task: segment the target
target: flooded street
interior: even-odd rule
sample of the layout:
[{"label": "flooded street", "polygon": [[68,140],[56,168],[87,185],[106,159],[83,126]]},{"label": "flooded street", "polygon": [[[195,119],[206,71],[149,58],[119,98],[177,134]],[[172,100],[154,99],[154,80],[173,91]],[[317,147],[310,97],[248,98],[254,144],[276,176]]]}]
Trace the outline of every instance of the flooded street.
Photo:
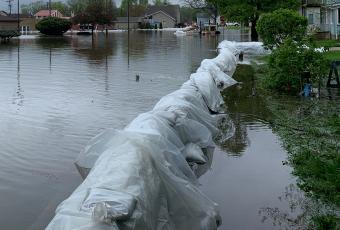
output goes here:
[{"label": "flooded street", "polygon": [[203,191],[213,199],[218,202],[223,220],[221,229],[281,229],[282,226],[273,225],[272,219],[265,213],[260,211],[266,208],[278,208],[281,212],[284,211],[294,215],[297,213],[291,213],[289,202],[285,201],[282,197],[286,190],[291,184],[295,184],[295,179],[291,174],[291,167],[282,164],[287,160],[287,153],[281,146],[281,142],[277,136],[273,132],[267,120],[272,116],[267,109],[263,100],[260,96],[254,93],[255,84],[251,73],[239,76],[239,67],[234,76],[239,81],[243,83],[241,87],[233,87],[224,91],[224,97],[229,114],[235,125],[235,135],[216,149],[212,165],[212,169],[202,176],[201,181]]},{"label": "flooded street", "polygon": [[[133,32],[128,41],[126,33],[110,33],[108,37],[101,33],[97,34],[93,39],[89,36],[75,36],[69,35],[62,38],[44,38],[32,36],[0,45],[0,187],[0,198],[1,208],[0,223],[3,229],[43,229],[53,217],[56,206],[71,194],[82,181],[81,177],[73,164],[78,154],[90,139],[107,128],[121,129],[139,114],[150,110],[161,97],[177,89],[197,68],[203,59],[216,57],[217,37],[191,36],[177,37],[171,32]],[[260,98],[252,97],[251,85],[245,85],[243,89],[233,89],[225,95],[228,111],[236,126],[236,133],[234,137],[216,149],[211,170],[201,177],[202,190],[220,206],[222,221],[221,229],[279,229],[260,210],[269,207],[289,210],[289,203],[282,201],[281,196],[295,179],[291,175],[289,166],[281,164],[286,160],[286,153],[281,147],[280,141],[266,121],[268,115]],[[238,31],[225,33],[218,38],[245,41],[249,38],[248,34],[242,35]]]}]

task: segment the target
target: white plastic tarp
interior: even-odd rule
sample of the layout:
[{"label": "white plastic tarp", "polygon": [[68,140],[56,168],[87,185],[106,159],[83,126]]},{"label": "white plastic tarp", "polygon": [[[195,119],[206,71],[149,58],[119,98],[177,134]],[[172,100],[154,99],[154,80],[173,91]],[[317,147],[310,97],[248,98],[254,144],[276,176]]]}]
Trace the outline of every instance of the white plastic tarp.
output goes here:
[{"label": "white plastic tarp", "polygon": [[219,126],[223,124],[229,126],[230,133],[223,135],[226,139],[232,135],[232,126],[226,114],[220,114],[223,110],[223,100],[220,94],[221,90],[236,83],[231,77],[236,68],[237,60],[235,56],[240,52],[236,47],[229,44],[221,43],[219,47],[220,54],[214,59],[203,61],[200,67],[180,89],[162,98],[151,111],[140,115],[123,130],[108,130],[92,139],[79,156],[76,162],[77,167],[84,178],[83,183],[64,201],[56,208],[56,215],[47,227],[48,230],[89,229],[170,230],[174,229],[178,230],[197,229],[207,230],[216,229],[221,224],[217,204],[212,201],[200,191],[197,178],[201,175],[210,167],[214,147],[213,138],[219,135]]}]

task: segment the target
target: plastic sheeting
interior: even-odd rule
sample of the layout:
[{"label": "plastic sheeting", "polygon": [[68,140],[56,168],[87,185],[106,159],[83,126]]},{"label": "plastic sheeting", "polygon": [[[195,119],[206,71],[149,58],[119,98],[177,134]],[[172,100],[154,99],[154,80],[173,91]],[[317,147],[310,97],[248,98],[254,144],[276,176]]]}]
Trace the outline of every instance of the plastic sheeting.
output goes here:
[{"label": "plastic sheeting", "polygon": [[230,137],[232,133],[231,123],[226,114],[223,114],[223,100],[220,91],[236,83],[231,77],[236,68],[237,62],[236,56],[240,51],[234,43],[222,42],[219,46],[219,54],[216,58],[203,60],[200,67],[180,89],[162,98],[151,111],[141,114],[123,130],[108,130],[92,139],[76,160],[76,165],[84,179],[83,183],[64,201],[56,208],[56,215],[46,228],[50,230],[77,229],[118,229],[159,230],[174,229],[178,230],[195,229],[201,229],[205,230],[216,229],[221,223],[217,205],[200,191],[197,178],[201,175],[210,167],[214,148],[213,138],[220,135],[219,127],[223,124],[229,126],[230,133],[224,135],[225,138]]}]

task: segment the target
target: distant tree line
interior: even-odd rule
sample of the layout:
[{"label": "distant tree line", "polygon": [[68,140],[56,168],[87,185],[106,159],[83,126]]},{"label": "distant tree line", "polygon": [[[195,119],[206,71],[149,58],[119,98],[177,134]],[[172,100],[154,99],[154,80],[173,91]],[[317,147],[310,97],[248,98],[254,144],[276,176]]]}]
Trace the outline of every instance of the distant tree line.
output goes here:
[{"label": "distant tree line", "polygon": [[257,22],[263,12],[264,13],[271,12],[277,9],[283,8],[296,10],[301,4],[300,0],[249,0],[185,0],[186,3],[192,7],[198,9],[202,9],[210,12],[210,14],[216,18],[217,15],[225,15],[228,21],[235,21],[247,24],[251,22],[251,36],[252,40],[258,40],[258,34],[256,28]]}]

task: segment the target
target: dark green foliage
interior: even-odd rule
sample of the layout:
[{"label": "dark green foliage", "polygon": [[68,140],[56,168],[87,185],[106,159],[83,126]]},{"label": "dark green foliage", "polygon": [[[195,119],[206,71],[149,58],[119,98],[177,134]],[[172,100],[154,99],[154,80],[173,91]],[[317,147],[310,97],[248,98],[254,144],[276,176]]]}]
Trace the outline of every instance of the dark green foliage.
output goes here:
[{"label": "dark green foliage", "polygon": [[339,221],[340,223],[340,218],[335,216],[336,215],[325,215],[321,216],[317,216],[313,218],[313,221],[315,229],[320,230],[327,230],[338,229],[340,228]]},{"label": "dark green foliage", "polygon": [[40,31],[42,33],[48,35],[61,35],[71,28],[71,23],[69,20],[53,17],[48,17],[44,19],[43,19],[36,24],[36,29]]},{"label": "dark green foliage", "polygon": [[113,17],[113,11],[114,5],[112,1],[113,0],[102,1],[104,0],[88,0],[88,4],[87,4],[85,12],[89,17],[90,22],[93,24],[100,24],[98,25],[111,24]]},{"label": "dark green foliage", "polygon": [[218,8],[218,10],[222,15],[226,16],[227,21],[233,21],[242,22],[247,24],[250,22],[252,23],[251,28],[251,34],[252,40],[258,40],[258,35],[256,29],[257,20],[261,14],[267,12],[271,12],[274,10],[282,8],[294,9],[295,11],[301,5],[301,1],[297,0],[259,0],[255,1],[243,0],[208,0],[211,4],[215,4]]},{"label": "dark green foliage", "polygon": [[0,38],[2,39],[16,37],[20,35],[17,31],[11,30],[2,30],[4,31],[0,31]]},{"label": "dark green foliage", "polygon": [[159,29],[163,29],[163,26],[161,21],[160,24]]},{"label": "dark green foliage", "polygon": [[158,27],[156,23],[154,26],[154,29],[158,29]]},{"label": "dark green foliage", "polygon": [[296,41],[301,41],[306,34],[308,22],[306,18],[300,15],[295,11],[287,9],[280,9],[270,13],[262,14],[259,20],[258,20],[256,28],[265,46],[271,49],[278,46],[283,43],[284,39],[290,38]]},{"label": "dark green foliage", "polygon": [[104,25],[110,25],[112,21],[115,17],[117,13],[117,9],[115,3],[111,0],[69,0],[70,8],[75,10],[74,11],[78,13],[72,18],[72,22],[76,24],[80,23],[81,24],[88,24],[97,25],[95,24]]},{"label": "dark green foliage", "polygon": [[191,7],[183,6],[180,8],[181,22],[184,23],[189,23],[196,22],[196,17],[197,13],[202,13],[205,11],[198,9],[193,8]]},{"label": "dark green foliage", "polygon": [[301,78],[303,75],[304,71],[309,71],[311,75],[311,80],[314,85],[317,85],[321,79],[325,77],[328,69],[329,69],[329,64],[322,53],[316,51],[313,43],[307,41],[302,43],[295,43],[292,39],[288,39],[283,42],[283,44],[273,51],[269,59],[268,67],[269,71],[262,80],[264,87],[275,90],[295,93],[301,89],[302,85]]}]

